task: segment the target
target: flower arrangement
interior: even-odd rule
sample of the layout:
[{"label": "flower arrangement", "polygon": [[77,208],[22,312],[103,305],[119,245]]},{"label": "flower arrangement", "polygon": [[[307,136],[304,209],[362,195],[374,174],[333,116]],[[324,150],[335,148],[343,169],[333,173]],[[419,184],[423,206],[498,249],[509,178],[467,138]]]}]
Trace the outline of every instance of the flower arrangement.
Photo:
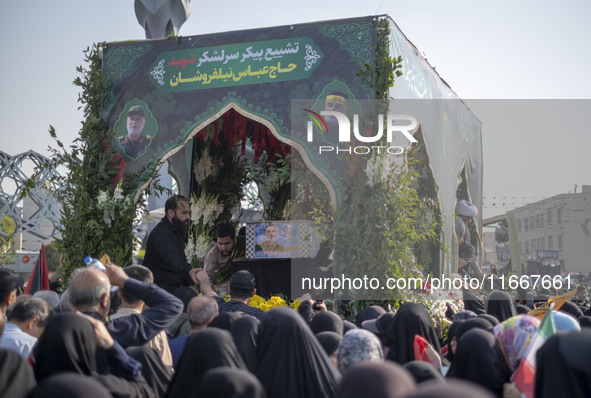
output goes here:
[{"label": "flower arrangement", "polygon": [[103,220],[108,227],[111,227],[116,218],[117,218],[133,209],[135,212],[135,206],[133,200],[130,196],[125,196],[122,194],[123,190],[121,185],[123,180],[120,180],[113,192],[110,196],[107,190],[99,190],[99,193],[97,197],[97,207],[103,214]]},{"label": "flower arrangement", "polygon": [[258,295],[254,295],[250,300],[249,306],[253,307],[258,308],[266,312],[273,308],[278,307],[289,307],[295,310],[297,310],[300,304],[300,299],[293,300],[289,305],[286,300],[278,296],[272,296],[268,301]]},{"label": "flower arrangement", "polygon": [[185,248],[185,254],[187,259],[193,267],[202,266],[203,260],[209,249],[215,232],[214,228],[218,221],[220,215],[224,209],[223,205],[219,203],[217,197],[203,192],[199,199],[194,193],[190,199],[192,225],[189,232],[189,238]]}]

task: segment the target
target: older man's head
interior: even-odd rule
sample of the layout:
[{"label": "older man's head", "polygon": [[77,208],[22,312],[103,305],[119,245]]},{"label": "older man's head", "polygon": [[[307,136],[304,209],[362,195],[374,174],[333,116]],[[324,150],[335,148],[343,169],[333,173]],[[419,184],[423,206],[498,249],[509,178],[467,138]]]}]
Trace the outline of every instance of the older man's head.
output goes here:
[{"label": "older man's head", "polygon": [[97,312],[103,317],[108,314],[110,307],[110,283],[105,273],[97,269],[91,268],[84,268],[76,271],[70,280],[68,291],[70,303],[76,309],[82,312]]}]

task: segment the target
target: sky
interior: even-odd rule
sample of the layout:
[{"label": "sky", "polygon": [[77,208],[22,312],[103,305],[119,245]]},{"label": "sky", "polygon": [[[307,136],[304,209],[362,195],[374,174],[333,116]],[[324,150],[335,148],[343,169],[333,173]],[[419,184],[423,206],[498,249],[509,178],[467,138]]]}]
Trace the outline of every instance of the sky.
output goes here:
[{"label": "sky", "polygon": [[[213,2],[191,1],[191,15],[178,32],[183,36],[371,15],[388,14],[459,97],[463,99],[482,122],[484,177],[483,188],[485,217],[547,197],[574,191],[574,186],[591,185],[591,158],[588,154],[591,119],[591,24],[587,21],[591,11],[591,2],[584,0],[501,0],[493,2],[466,0],[346,0],[298,1],[270,0]],[[48,134],[49,125],[54,126],[58,136],[66,145],[77,137],[83,117],[77,101],[79,92],[72,82],[77,76],[76,67],[84,64],[84,50],[94,43],[144,39],[145,35],[135,16],[133,0],[68,0],[52,1],[0,1],[0,36],[2,88],[0,92],[1,150],[13,156],[31,149],[48,156],[48,146],[56,146]]]}]

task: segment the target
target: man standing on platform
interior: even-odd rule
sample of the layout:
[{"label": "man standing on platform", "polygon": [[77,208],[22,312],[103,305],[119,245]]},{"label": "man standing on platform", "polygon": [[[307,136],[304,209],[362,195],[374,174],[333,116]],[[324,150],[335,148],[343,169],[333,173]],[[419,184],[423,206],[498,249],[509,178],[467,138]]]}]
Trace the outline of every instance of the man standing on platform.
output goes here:
[{"label": "man standing on platform", "polygon": [[172,294],[178,287],[194,285],[189,273],[195,272],[187,261],[184,251],[188,233],[189,225],[191,218],[189,201],[181,195],[173,195],[165,202],[165,215],[155,228],[151,232],[147,240],[145,256],[142,264],[152,271],[155,284]]}]

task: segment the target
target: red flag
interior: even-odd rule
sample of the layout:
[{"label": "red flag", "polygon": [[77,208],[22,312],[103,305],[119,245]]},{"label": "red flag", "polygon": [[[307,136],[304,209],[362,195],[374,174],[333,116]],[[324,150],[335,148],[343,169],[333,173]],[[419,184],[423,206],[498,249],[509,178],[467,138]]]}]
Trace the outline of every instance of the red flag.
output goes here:
[{"label": "red flag", "polygon": [[33,294],[38,291],[45,290],[49,290],[49,275],[47,267],[47,262],[45,252],[44,245],[42,244],[39,255],[33,270],[30,276],[28,281],[27,286],[24,292],[26,294]]},{"label": "red flag", "polygon": [[431,363],[437,370],[441,371],[442,366],[442,362],[440,357],[430,343],[422,336],[417,334],[414,339],[413,345],[414,353],[414,359]]}]

